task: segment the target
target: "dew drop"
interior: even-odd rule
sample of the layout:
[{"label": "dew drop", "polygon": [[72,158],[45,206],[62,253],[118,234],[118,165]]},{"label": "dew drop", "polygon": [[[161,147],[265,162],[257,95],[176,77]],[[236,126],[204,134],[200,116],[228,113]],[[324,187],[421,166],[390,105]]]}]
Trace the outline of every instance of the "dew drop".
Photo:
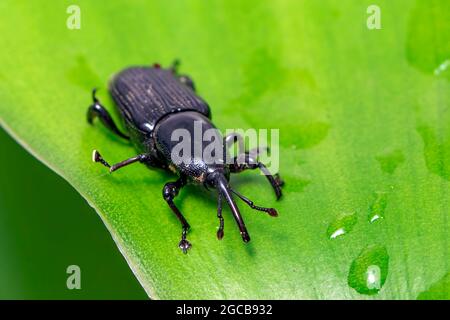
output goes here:
[{"label": "dew drop", "polygon": [[384,218],[385,211],[387,204],[387,192],[382,192],[378,191],[373,194],[373,200],[369,207],[368,219],[370,223],[372,223],[380,219]]},{"label": "dew drop", "polygon": [[327,229],[327,237],[330,239],[334,239],[350,232],[353,228],[357,221],[357,217],[355,212],[352,213],[343,215],[331,223],[330,224]]},{"label": "dew drop", "polygon": [[450,59],[447,59],[438,66],[434,71],[434,75],[438,76],[440,75],[447,70],[450,66]]},{"label": "dew drop", "polygon": [[377,294],[385,283],[388,273],[389,256],[387,250],[384,246],[367,246],[351,264],[348,276],[348,282],[349,286],[356,290],[358,293],[370,295]]}]

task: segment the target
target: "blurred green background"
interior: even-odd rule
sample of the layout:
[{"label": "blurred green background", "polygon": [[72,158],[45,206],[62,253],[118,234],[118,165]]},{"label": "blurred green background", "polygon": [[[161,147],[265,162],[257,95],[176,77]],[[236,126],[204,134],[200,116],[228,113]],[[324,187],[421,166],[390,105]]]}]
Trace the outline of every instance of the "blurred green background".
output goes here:
[{"label": "blurred green background", "polygon": [[[68,183],[37,160],[11,138],[0,128],[0,143],[1,149],[0,166],[1,170],[0,193],[0,299],[147,299],[147,296],[132,273],[97,214],[87,203]],[[81,290],[68,290],[66,286],[67,276],[66,267],[73,264],[81,267]]]}]

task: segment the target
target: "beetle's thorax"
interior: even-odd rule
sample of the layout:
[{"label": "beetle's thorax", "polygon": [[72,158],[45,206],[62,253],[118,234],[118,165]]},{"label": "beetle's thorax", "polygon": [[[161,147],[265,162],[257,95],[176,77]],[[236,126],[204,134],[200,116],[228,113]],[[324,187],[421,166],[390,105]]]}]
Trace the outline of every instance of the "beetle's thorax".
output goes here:
[{"label": "beetle's thorax", "polygon": [[223,139],[220,133],[206,116],[194,111],[185,111],[168,115],[159,121],[155,128],[154,133],[155,145],[160,155],[167,161],[170,169],[174,172],[183,174],[196,183],[204,183],[208,175],[214,172],[224,172],[228,171],[223,159]]}]

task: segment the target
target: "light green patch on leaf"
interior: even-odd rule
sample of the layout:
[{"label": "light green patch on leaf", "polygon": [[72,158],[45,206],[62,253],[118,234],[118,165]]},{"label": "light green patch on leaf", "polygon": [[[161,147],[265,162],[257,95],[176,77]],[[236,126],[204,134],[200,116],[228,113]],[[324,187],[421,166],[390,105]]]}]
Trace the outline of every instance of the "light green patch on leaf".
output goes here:
[{"label": "light green patch on leaf", "polygon": [[[445,1],[435,0],[418,0],[410,17],[407,44],[407,57],[409,62],[418,69],[423,72],[450,79],[450,43],[447,36],[450,32],[450,3]],[[427,24],[427,28],[422,27]]]},{"label": "light green patch on leaf", "polygon": [[383,171],[389,174],[393,174],[399,165],[402,164],[405,160],[403,153],[399,149],[395,150],[387,151],[377,156],[376,159],[379,163],[382,170]]},{"label": "light green patch on leaf", "polygon": [[427,290],[424,291],[420,293],[417,299],[420,300],[449,300],[450,298],[450,273],[447,273],[447,274],[435,283]]},{"label": "light green patch on leaf", "polygon": [[424,157],[429,171],[440,176],[446,180],[450,180],[450,137],[439,138],[432,128],[427,126],[421,126],[416,129],[423,139],[424,145]]}]

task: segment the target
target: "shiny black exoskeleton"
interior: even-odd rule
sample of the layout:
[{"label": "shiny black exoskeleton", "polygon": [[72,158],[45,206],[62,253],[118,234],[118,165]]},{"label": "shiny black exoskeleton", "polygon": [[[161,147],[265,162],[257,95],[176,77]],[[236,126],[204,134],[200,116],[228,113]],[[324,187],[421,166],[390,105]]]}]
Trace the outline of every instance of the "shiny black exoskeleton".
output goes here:
[{"label": "shiny black exoskeleton", "polygon": [[[161,168],[175,173],[178,177],[177,181],[166,183],[163,189],[163,197],[182,224],[182,234],[179,246],[185,254],[192,245],[185,239],[190,226],[173,201],[183,186],[190,182],[204,185],[207,188],[216,188],[218,192],[218,210],[219,228],[217,232],[218,239],[223,239],[224,220],[222,216],[222,199],[225,198],[237,223],[243,240],[248,243],[250,238],[239,210],[233,199],[233,193],[254,209],[266,212],[272,216],[278,216],[275,209],[256,206],[247,198],[229,187],[229,175],[248,169],[259,169],[263,171],[275,191],[278,200],[281,196],[281,187],[283,183],[278,175],[272,176],[263,164],[257,161],[258,150],[242,151],[240,155],[234,158],[230,164],[225,161],[211,164],[201,157],[195,154],[189,162],[173,162],[171,155],[177,141],[172,141],[172,133],[177,129],[185,129],[194,136],[194,123],[200,124],[203,130],[214,129],[208,104],[195,94],[194,84],[190,77],[177,74],[177,62],[166,69],[157,64],[150,67],[131,67],[120,72],[111,81],[109,90],[123,119],[128,133],[124,134],[116,125],[108,112],[97,99],[93,89],[93,104],[88,108],[87,119],[90,124],[97,116],[105,126],[120,137],[131,141],[140,154],[111,166],[102,157],[98,151],[93,151],[93,161],[98,162],[109,168],[110,173],[134,162],[141,162],[152,168]],[[238,141],[242,144],[242,137],[236,133],[223,138],[218,134],[225,151]],[[202,151],[209,142],[192,141],[192,144],[199,143]],[[239,157],[245,161],[237,161]]]}]

